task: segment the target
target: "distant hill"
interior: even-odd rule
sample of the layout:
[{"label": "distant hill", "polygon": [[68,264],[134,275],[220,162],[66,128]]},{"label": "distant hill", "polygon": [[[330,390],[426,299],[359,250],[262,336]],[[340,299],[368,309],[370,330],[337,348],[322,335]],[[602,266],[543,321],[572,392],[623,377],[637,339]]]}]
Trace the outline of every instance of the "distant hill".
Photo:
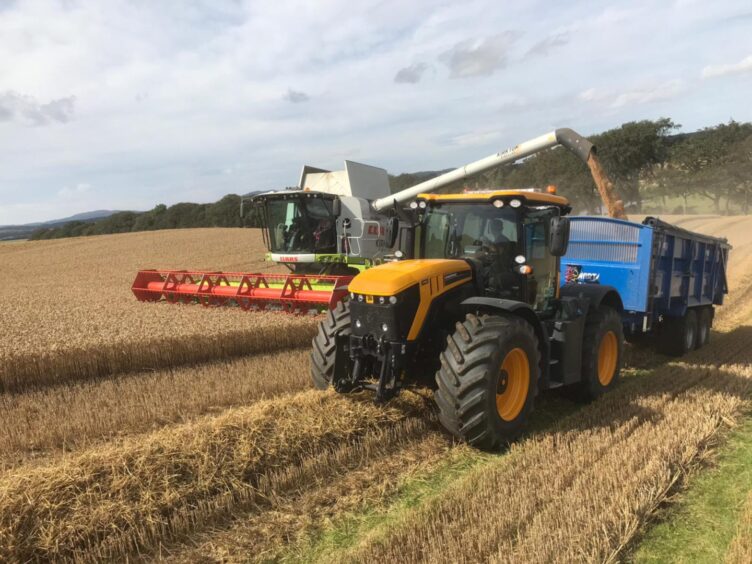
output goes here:
[{"label": "distant hill", "polygon": [[68,217],[42,222],[28,223],[30,224],[0,226],[0,240],[8,240],[25,239],[29,238],[34,231],[43,228],[59,228],[70,222],[93,222],[110,216],[117,213],[122,213],[118,210],[94,210],[73,215]]}]

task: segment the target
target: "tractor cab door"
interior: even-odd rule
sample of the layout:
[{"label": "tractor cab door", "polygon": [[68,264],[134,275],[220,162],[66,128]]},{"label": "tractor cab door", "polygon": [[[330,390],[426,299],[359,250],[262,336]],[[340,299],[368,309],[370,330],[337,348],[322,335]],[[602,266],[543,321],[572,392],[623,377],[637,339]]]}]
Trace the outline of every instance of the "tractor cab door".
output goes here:
[{"label": "tractor cab door", "polygon": [[556,209],[549,208],[531,209],[526,212],[523,222],[524,242],[524,255],[527,263],[532,269],[532,273],[528,274],[526,278],[526,300],[536,311],[544,313],[553,309],[553,301],[556,297],[558,285],[558,258],[551,253],[548,242],[551,219],[559,214]]}]

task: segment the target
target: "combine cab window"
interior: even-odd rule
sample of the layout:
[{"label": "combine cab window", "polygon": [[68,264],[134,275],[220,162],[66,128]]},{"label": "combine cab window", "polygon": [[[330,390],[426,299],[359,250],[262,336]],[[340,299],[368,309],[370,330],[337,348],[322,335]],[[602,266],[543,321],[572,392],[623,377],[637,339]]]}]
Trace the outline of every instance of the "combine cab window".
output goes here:
[{"label": "combine cab window", "polygon": [[294,197],[281,199],[270,199],[265,202],[270,251],[278,253],[336,253],[335,219],[333,215],[332,201],[329,199],[305,197]]}]

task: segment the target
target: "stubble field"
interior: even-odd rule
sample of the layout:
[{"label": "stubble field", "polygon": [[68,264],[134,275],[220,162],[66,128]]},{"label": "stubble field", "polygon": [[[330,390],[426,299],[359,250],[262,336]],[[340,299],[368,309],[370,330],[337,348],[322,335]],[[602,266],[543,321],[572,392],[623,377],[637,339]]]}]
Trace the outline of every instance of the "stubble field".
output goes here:
[{"label": "stubble field", "polygon": [[[251,230],[192,230],[0,245],[6,283],[1,287],[3,339],[0,354],[0,561],[134,559],[187,561],[311,561],[498,562],[609,561],[624,559],[633,540],[662,501],[723,438],[725,430],[749,410],[752,383],[752,218],[664,217],[689,229],[729,237],[733,246],[728,305],[719,310],[711,345],[676,362],[651,351],[631,351],[624,381],[614,392],[592,404],[580,407],[558,396],[540,398],[530,433],[504,453],[489,456],[455,443],[438,426],[428,394],[408,393],[386,406],[375,406],[367,396],[338,396],[309,389],[307,349],[316,321],[307,318],[136,302],[128,290],[136,269],[149,266],[262,271],[259,235]],[[741,530],[729,551],[729,559],[749,555],[750,537]]]}]

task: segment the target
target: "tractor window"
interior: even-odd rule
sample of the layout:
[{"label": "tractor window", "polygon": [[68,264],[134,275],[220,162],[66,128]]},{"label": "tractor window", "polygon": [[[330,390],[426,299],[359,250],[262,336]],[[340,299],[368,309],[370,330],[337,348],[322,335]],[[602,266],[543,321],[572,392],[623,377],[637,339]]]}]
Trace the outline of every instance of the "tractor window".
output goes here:
[{"label": "tractor window", "polygon": [[477,256],[482,252],[490,252],[500,257],[511,260],[516,249],[518,240],[517,233],[518,220],[516,212],[509,208],[497,208],[491,205],[456,203],[448,203],[430,206],[424,217],[421,234],[424,258],[469,258]]},{"label": "tractor window", "polygon": [[425,224],[425,228],[422,234],[425,238],[425,249],[424,258],[443,258],[445,254],[447,239],[451,218],[451,214],[439,211],[434,213],[430,213],[427,218]]},{"label": "tractor window", "polygon": [[557,213],[551,209],[529,211],[524,221],[525,243],[525,255],[528,263],[534,270],[528,284],[528,301],[538,312],[548,309],[556,295],[557,283],[557,258],[551,255],[548,245],[548,234],[551,218]]}]

